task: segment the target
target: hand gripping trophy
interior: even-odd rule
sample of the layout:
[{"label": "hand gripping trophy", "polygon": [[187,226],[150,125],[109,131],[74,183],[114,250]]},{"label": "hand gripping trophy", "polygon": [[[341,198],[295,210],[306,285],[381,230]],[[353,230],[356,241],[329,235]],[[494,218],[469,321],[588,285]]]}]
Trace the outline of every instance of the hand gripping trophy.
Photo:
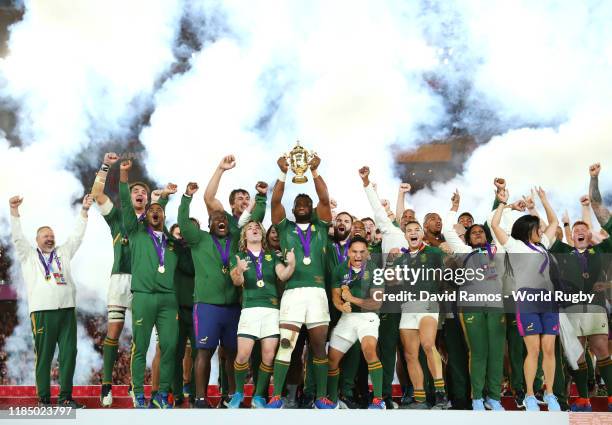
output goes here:
[{"label": "hand gripping trophy", "polygon": [[294,148],[289,153],[285,155],[291,169],[296,175],[292,178],[292,182],[298,184],[306,183],[309,179],[304,175],[309,168],[311,160],[318,155],[313,151],[309,151],[300,145],[299,139]]}]

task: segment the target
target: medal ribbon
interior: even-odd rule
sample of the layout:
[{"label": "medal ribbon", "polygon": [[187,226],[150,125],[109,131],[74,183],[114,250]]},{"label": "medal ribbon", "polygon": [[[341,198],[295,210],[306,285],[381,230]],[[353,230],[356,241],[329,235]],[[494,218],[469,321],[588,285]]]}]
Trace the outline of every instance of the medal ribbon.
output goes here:
[{"label": "medal ribbon", "polygon": [[256,276],[258,281],[263,279],[263,260],[264,254],[262,249],[260,252],[258,258],[256,258],[254,254],[249,250],[247,248],[247,252],[252,261],[255,265]]},{"label": "medal ribbon", "polygon": [[339,263],[341,263],[345,261],[347,257],[348,251],[349,240],[347,240],[347,241],[344,245],[343,249],[343,253],[340,252],[340,244],[338,243],[334,243],[333,245],[335,249]]},{"label": "medal ribbon", "polygon": [[310,257],[310,253],[311,233],[311,224],[309,224],[305,235],[304,233],[299,226],[296,225],[297,232],[301,242],[304,252],[304,257]]},{"label": "medal ribbon", "polygon": [[[45,271],[45,278],[48,279],[51,277],[51,268],[54,258],[57,260],[55,250],[52,251],[49,257],[49,261],[46,261],[40,249],[37,249],[37,253]],[[57,262],[58,267],[61,272],[61,268],[59,266],[59,262]]]},{"label": "medal ribbon", "polygon": [[549,257],[547,251],[544,249],[543,251],[539,249],[535,246],[528,242],[528,243],[525,244],[532,250],[544,255],[545,259],[544,260],[540,267],[539,272],[541,274],[543,274],[544,270],[545,270],[549,263]]},{"label": "medal ribbon", "polygon": [[154,245],[157,255],[159,262],[159,266],[164,267],[164,259],[165,249],[167,244],[167,240],[165,235],[166,234],[162,233],[161,242],[160,241],[153,231],[150,226],[147,226],[147,231]]},{"label": "medal ribbon", "polygon": [[421,244],[417,250],[418,251],[412,252],[407,248],[402,247],[401,250],[402,253],[407,254],[415,254],[415,255],[422,251],[425,247],[426,245],[423,243],[421,243]]},{"label": "medal ribbon", "polygon": [[218,239],[214,236],[212,236],[212,238],[221,257],[223,265],[227,268],[229,267],[229,263],[230,247],[231,242],[229,236],[225,241],[225,246],[223,249]]},{"label": "medal ribbon", "polygon": [[[351,288],[354,282],[353,277],[353,268],[349,263],[348,281],[347,285]],[[362,280],[365,272],[367,262],[366,264],[362,264],[362,266],[357,276],[357,280]]]}]

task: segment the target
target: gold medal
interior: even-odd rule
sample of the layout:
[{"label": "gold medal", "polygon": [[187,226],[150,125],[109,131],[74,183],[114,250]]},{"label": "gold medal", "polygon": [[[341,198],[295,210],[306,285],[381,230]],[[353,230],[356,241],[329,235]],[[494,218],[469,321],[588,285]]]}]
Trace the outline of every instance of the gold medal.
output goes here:
[{"label": "gold medal", "polygon": [[227,267],[223,266],[222,268],[222,272],[223,274],[227,274],[228,270]]},{"label": "gold medal", "polygon": [[264,280],[260,279],[261,280],[257,280],[257,286],[260,288],[264,287],[265,283]]},{"label": "gold medal", "polygon": [[304,257],[303,262],[304,265],[310,265],[311,263],[311,258],[309,257]]},{"label": "gold medal", "polygon": [[590,275],[588,272],[584,272],[583,274],[582,272],[582,277],[585,279],[589,279]]},{"label": "gold medal", "polygon": [[47,281],[51,280],[51,275],[46,275],[45,278]]},{"label": "gold medal", "polygon": [[158,272],[162,274],[165,273],[165,267],[162,265],[161,264],[158,268]]}]

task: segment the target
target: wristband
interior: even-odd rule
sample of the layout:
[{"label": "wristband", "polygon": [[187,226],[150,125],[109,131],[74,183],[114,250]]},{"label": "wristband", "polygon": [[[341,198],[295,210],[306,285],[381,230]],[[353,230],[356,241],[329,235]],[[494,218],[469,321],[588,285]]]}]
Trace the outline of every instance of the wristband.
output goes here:
[{"label": "wristband", "polygon": [[286,173],[283,173],[281,170],[281,173],[279,175],[278,180],[282,182],[285,182],[286,180]]},{"label": "wristband", "polygon": [[103,172],[107,173],[109,171],[110,167],[108,164],[104,163],[103,163],[100,168],[100,171]]}]

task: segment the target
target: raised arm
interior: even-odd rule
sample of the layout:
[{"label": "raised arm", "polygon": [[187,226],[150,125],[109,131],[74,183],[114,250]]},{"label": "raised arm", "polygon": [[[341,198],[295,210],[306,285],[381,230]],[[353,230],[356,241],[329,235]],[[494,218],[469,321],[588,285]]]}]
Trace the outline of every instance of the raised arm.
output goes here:
[{"label": "raised arm", "polygon": [[582,221],[584,221],[588,226],[591,231],[593,231],[593,228],[591,214],[591,204],[590,199],[588,195],[585,195],[580,198],[581,207],[582,211]]},{"label": "raised arm", "polygon": [[119,191],[121,206],[122,219],[127,233],[129,234],[137,230],[138,220],[134,212],[133,206],[131,202],[130,192],[128,183],[129,179],[129,171],[132,166],[132,161],[128,159],[124,161],[120,164],[120,178]]},{"label": "raised arm", "polygon": [[558,225],[558,221],[557,217],[548,200],[545,191],[540,187],[537,189],[537,193],[541,201],[546,213],[548,224],[544,231],[544,233],[547,237],[551,243],[555,240],[555,236]]},{"label": "raised arm", "polygon": [[359,175],[362,181],[367,198],[374,213],[374,218],[376,225],[384,235],[385,234],[396,232],[403,233],[400,229],[394,226],[392,221],[385,211],[373,186],[369,179],[370,169],[366,166],[359,169]]},{"label": "raised arm", "polygon": [[324,180],[318,173],[318,168],[320,164],[320,157],[314,156],[310,163],[310,168],[313,178],[316,192],[319,200],[316,209],[317,214],[320,219],[328,223],[332,223],[332,218],[330,198],[327,186]]},{"label": "raised arm", "polygon": [[406,194],[410,192],[411,188],[411,184],[402,182],[399,186],[397,199],[396,204],[396,213],[395,213],[397,220],[401,220],[403,214],[405,209],[405,198]]},{"label": "raised arm", "polygon": [[494,214],[491,220],[491,228],[499,244],[504,245],[508,240],[508,234],[504,231],[500,225],[502,214],[505,209],[510,207],[506,204],[508,197],[508,193],[504,188],[502,191],[498,192],[497,197],[499,202]]},{"label": "raised arm", "polygon": [[567,244],[573,247],[573,242],[572,238],[570,221],[569,217],[568,212],[566,209],[562,217],[563,228],[564,234],[566,241]]},{"label": "raised arm", "polygon": [[286,174],[289,166],[287,160],[283,155],[276,161],[281,173],[273,189],[271,204],[271,214],[272,224],[279,224],[286,216],[285,210],[282,204],[282,199],[284,194]]},{"label": "raised arm", "polygon": [[88,218],[88,212],[94,200],[92,195],[88,194],[83,198],[82,207],[73,232],[66,242],[62,245],[62,249],[65,250],[70,259],[73,257],[80,246],[86,230]]},{"label": "raised arm", "polygon": [[224,211],[222,204],[216,197],[216,196],[221,178],[224,172],[235,167],[236,163],[235,157],[232,155],[228,155],[223,157],[210,180],[206,188],[204,195],[204,201],[209,215],[214,211]]},{"label": "raised arm", "polygon": [[194,182],[189,182],[186,188],[186,190],[179,207],[177,220],[181,234],[184,239],[190,246],[194,246],[200,241],[201,233],[197,225],[190,220],[190,205],[194,195],[198,189],[198,184]]},{"label": "raised arm", "polygon": [[603,204],[602,196],[601,195],[598,184],[598,178],[601,168],[600,162],[590,165],[589,169],[590,177],[589,194],[593,211],[597,219],[601,226],[606,225],[610,219],[610,212]]},{"label": "raised arm", "polygon": [[[108,196],[104,192],[105,184],[108,173],[113,164],[119,160],[119,156],[115,152],[111,152],[105,154],[102,165],[96,176],[94,183],[92,187],[91,194],[98,205],[101,206],[105,205],[109,200]],[[110,208],[109,210],[105,215],[103,210],[102,213],[104,216],[110,212]],[[112,209],[112,203],[111,206]]]},{"label": "raised arm", "polygon": [[24,199],[19,196],[12,196],[9,200],[11,219],[11,238],[16,250],[17,258],[22,262],[26,259],[32,250],[32,248],[28,243],[23,233],[21,225],[19,210],[19,207],[22,203]]},{"label": "raised arm", "polygon": [[263,222],[265,216],[267,200],[267,196],[268,184],[262,181],[258,181],[255,187],[257,192],[255,196],[255,203],[254,207],[251,212],[251,219],[258,222]]},{"label": "raised arm", "polygon": [[[472,251],[472,248],[467,245],[461,238],[456,229],[458,210],[460,202],[460,196],[458,190],[456,190],[451,199],[451,208],[443,222],[443,227],[442,231],[446,241],[454,253],[468,253]],[[459,224],[460,227],[464,227]]]}]

